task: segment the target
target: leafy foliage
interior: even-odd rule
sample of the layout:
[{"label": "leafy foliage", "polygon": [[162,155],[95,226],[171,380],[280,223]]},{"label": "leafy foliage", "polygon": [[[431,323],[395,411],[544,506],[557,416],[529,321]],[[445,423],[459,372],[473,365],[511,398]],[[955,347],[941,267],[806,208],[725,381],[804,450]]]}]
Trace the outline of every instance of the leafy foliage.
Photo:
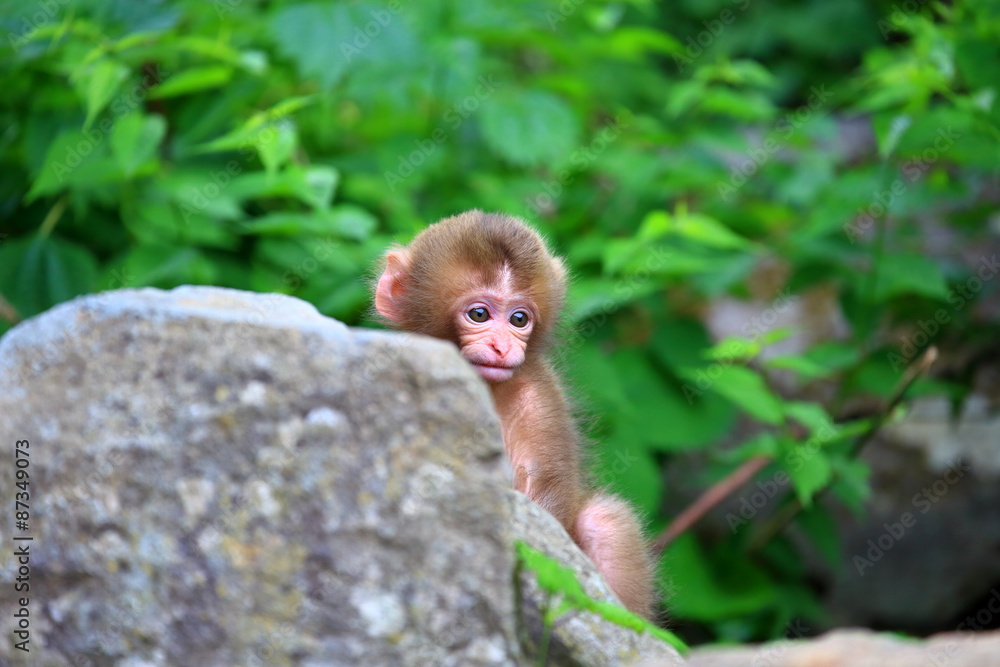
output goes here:
[{"label": "leafy foliage", "polygon": [[[595,417],[588,425],[597,450],[595,476],[642,508],[657,531],[687,502],[663,483],[663,471],[685,461],[701,462],[693,486],[703,490],[759,456],[769,462],[756,479],[763,485],[784,479],[767,510],[736,521],[729,536],[685,534],[666,551],[665,577],[673,581],[672,615],[724,640],[776,637],[792,618],[824,616],[794,546],[780,531],[762,540],[766,520],[797,502],[805,507],[793,520],[831,561],[838,552],[823,492],[860,511],[869,485],[855,446],[876,420],[856,406],[887,402],[926,345],[976,346],[997,338],[998,322],[981,304],[997,292],[995,258],[967,256],[996,238],[1000,15],[990,0],[959,3],[690,1],[681,3],[508,1],[348,2],[228,0],[24,2],[0,0],[7,37],[0,46],[0,171],[0,330],[78,294],[117,288],[198,283],[295,294],[349,324],[365,323],[369,269],[390,241],[405,241],[434,219],[473,207],[522,215],[544,232],[574,269],[565,363],[581,401]],[[774,326],[778,315],[819,294],[841,324],[819,339]],[[757,309],[715,345],[704,323],[707,308],[735,300]],[[947,382],[918,382],[913,391],[960,398],[967,390],[959,373]],[[788,385],[812,402],[786,398]]]},{"label": "leafy foliage", "polygon": [[658,627],[641,617],[618,605],[592,599],[585,592],[572,570],[522,541],[517,541],[516,548],[519,566],[525,568],[534,574],[539,586],[550,598],[557,595],[559,604],[544,611],[544,621],[548,630],[560,616],[573,611],[586,611],[594,613],[614,624],[640,632],[647,632],[672,645],[682,653],[687,653],[688,646],[672,632]]}]

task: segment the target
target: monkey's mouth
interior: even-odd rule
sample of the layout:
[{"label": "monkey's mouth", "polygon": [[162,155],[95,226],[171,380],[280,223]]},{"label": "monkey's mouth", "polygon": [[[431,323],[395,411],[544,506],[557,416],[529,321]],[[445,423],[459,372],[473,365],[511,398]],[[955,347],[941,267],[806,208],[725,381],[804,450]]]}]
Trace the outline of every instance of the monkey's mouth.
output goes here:
[{"label": "monkey's mouth", "polygon": [[471,362],[476,371],[488,382],[500,382],[508,380],[512,377],[516,369],[513,367],[498,366]]}]

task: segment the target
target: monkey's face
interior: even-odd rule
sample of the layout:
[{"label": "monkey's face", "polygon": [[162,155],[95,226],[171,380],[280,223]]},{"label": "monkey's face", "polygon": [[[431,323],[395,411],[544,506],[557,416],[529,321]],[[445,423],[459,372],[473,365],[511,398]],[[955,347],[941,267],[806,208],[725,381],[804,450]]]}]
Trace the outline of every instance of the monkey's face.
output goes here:
[{"label": "monkey's face", "polygon": [[534,305],[528,298],[489,290],[484,290],[459,300],[454,314],[459,345],[462,354],[487,382],[495,383],[509,380],[524,362],[526,348],[536,317]]}]

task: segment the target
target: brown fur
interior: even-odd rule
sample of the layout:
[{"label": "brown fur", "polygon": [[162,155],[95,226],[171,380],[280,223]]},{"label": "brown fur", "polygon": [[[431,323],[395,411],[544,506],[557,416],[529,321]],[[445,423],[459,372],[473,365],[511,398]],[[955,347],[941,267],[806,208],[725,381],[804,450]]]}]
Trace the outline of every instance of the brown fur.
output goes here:
[{"label": "brown fur", "polygon": [[527,293],[539,312],[525,350],[525,361],[510,380],[489,384],[502,425],[505,449],[514,470],[515,486],[552,514],[595,563],[615,592],[629,609],[650,618],[654,601],[653,568],[637,517],[625,502],[611,495],[591,491],[584,482],[579,433],[557,374],[545,356],[565,298],[566,284],[563,263],[549,252],[540,236],[517,218],[475,210],[446,219],[425,229],[406,249],[396,248],[387,253],[385,269],[376,291],[376,308],[397,328],[459,342],[453,310],[458,298],[476,289],[484,290],[501,283],[505,269],[514,279],[513,291]]}]

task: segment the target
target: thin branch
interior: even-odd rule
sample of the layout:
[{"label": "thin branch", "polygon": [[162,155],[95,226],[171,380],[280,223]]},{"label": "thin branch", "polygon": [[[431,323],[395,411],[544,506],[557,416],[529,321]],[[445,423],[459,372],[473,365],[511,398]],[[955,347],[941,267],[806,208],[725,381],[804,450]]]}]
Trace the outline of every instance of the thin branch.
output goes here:
[{"label": "thin branch", "polygon": [[39,231],[39,235],[42,239],[48,237],[64,212],[69,202],[69,196],[68,193],[60,197],[47,214],[40,227]]},{"label": "thin branch", "polygon": [[[856,458],[861,452],[863,448],[877,433],[898,406],[913,383],[927,372],[939,356],[936,346],[931,346],[924,353],[919,360],[906,369],[891,398],[873,420],[870,426],[852,445],[851,457]],[[747,550],[751,552],[757,551],[784,529],[802,510],[803,506],[800,500],[795,499],[774,513],[750,541]],[[816,494],[816,499],[827,493],[832,487],[832,481]]]},{"label": "thin branch", "polygon": [[698,499],[676,517],[658,537],[652,547],[654,557],[659,556],[666,547],[687,530],[712,509],[728,497],[731,493],[751,479],[762,469],[773,460],[768,457],[755,457],[746,461],[737,469],[705,491]]}]

